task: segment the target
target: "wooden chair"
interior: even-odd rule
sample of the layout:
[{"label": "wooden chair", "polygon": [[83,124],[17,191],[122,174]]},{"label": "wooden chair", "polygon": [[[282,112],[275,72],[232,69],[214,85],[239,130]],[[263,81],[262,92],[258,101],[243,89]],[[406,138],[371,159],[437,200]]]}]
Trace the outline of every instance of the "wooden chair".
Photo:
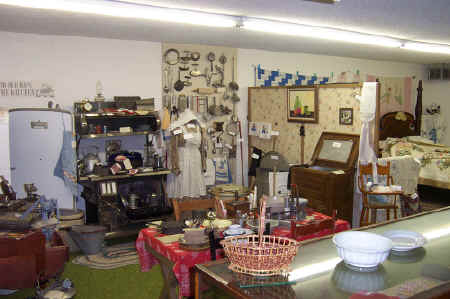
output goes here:
[{"label": "wooden chair", "polygon": [[[403,193],[401,192],[392,191],[388,192],[373,192],[367,188],[367,183],[373,181],[373,166],[371,162],[366,165],[359,163],[359,170],[358,185],[362,195],[363,202],[360,220],[360,226],[362,226],[376,223],[376,215],[378,209],[384,209],[386,212],[386,220],[390,220],[390,210],[394,210],[394,219],[397,219],[397,204],[396,206],[397,197]],[[394,184],[392,177],[390,174],[390,162],[388,161],[386,166],[376,163],[378,178],[379,182],[383,182],[386,187]],[[369,220],[369,212],[371,216]]]},{"label": "wooden chair", "polygon": [[199,210],[207,210],[210,208],[214,208],[214,202],[215,202],[214,198],[212,198],[205,196],[206,197],[198,198],[188,198],[186,197],[181,200],[175,198],[171,198],[173,209],[174,207],[174,212],[176,221],[181,221],[182,219],[182,213],[186,211]]}]

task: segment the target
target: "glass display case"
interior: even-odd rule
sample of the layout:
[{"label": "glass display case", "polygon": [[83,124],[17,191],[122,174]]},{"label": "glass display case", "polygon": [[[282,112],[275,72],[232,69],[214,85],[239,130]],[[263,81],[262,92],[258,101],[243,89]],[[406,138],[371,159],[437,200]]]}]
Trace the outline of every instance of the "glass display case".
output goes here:
[{"label": "glass display case", "polygon": [[[362,292],[379,293],[400,298],[449,298],[450,290],[450,284],[448,280],[450,273],[450,261],[448,254],[450,247],[450,229],[448,221],[450,214],[450,207],[439,210],[431,211],[365,228],[360,231],[382,234],[391,231],[413,231],[424,236],[427,241],[423,246],[406,251],[391,251],[387,259],[374,271],[369,272],[353,270],[346,266],[339,256],[331,236],[303,243],[290,267],[289,275],[272,284],[274,278],[266,279],[255,279],[248,275],[243,275],[247,280],[251,280],[254,286],[242,287],[250,284],[239,274],[235,273],[228,269],[228,261],[224,259],[201,265],[196,265],[197,279],[196,291],[201,289],[200,283],[213,284],[223,289],[236,298],[341,298],[364,298],[360,296],[352,297],[352,294],[357,294]],[[257,288],[256,284],[265,285]]]}]

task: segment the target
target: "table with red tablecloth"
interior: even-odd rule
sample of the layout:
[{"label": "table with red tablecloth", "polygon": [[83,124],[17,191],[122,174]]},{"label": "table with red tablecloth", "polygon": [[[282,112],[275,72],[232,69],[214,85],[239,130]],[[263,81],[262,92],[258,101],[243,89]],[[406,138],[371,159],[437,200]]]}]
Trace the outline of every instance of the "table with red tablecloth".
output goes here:
[{"label": "table with red tablecloth", "polygon": [[[140,261],[141,271],[146,272],[154,265],[158,263],[157,259],[149,252],[145,249],[145,244],[174,263],[173,271],[178,281],[180,294],[183,296],[189,296],[193,295],[191,291],[190,274],[191,269],[195,264],[204,263],[211,260],[210,250],[206,249],[201,251],[189,251],[180,248],[178,242],[166,244],[156,238],[163,236],[156,228],[147,228],[141,230],[136,241],[136,246]],[[299,241],[325,236],[333,233],[333,229],[324,229],[313,233],[300,236],[296,238]],[[335,222],[334,232],[338,232],[350,229],[350,224],[346,221],[338,219]],[[290,229],[286,228],[278,227],[272,230],[272,235],[291,237]],[[309,212],[309,216],[314,215],[314,221],[332,218],[323,214],[316,212]],[[305,224],[310,220],[305,220]]]},{"label": "table with red tablecloth", "polygon": [[169,244],[165,244],[156,238],[164,235],[159,233],[155,228],[147,228],[141,230],[136,241],[136,247],[138,252],[141,269],[144,272],[148,271],[153,265],[157,264],[157,259],[150,253],[146,250],[145,245],[147,242],[147,245],[174,263],[173,269],[172,269],[178,281],[180,294],[183,296],[190,296],[194,294],[191,292],[190,277],[190,270],[195,264],[204,263],[211,260],[210,248],[200,251],[190,251],[179,248],[179,242],[174,242]]},{"label": "table with red tablecloth", "polygon": [[[302,241],[306,240],[325,236],[347,230],[351,229],[350,222],[340,219],[336,219],[334,222],[334,232],[332,228],[328,228],[317,230],[310,234],[298,235],[295,239],[298,241]],[[321,221],[327,220],[331,220],[333,218],[331,217],[315,211],[308,211],[308,218],[302,221],[298,221],[297,224],[304,225],[312,225]],[[284,227],[276,227],[272,229],[272,235],[293,238],[290,228]]]}]

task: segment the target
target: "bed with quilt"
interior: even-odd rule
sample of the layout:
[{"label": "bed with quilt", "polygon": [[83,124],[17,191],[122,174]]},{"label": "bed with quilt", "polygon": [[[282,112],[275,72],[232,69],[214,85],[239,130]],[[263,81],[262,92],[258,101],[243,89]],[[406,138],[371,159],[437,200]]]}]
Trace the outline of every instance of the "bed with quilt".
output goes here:
[{"label": "bed with quilt", "polygon": [[388,137],[386,140],[380,141],[380,147],[382,151],[382,157],[394,157],[410,155],[419,160],[421,165],[419,176],[419,184],[421,184],[446,189],[450,189],[450,146],[439,144],[435,144],[430,140],[420,136],[405,136],[407,137],[397,138]]}]

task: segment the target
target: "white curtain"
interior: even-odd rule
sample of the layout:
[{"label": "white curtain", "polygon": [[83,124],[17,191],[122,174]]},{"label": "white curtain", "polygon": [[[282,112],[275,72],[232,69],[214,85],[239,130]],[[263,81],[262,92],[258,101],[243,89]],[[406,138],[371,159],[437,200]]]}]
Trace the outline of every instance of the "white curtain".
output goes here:
[{"label": "white curtain", "polygon": [[[375,127],[374,120],[375,118],[376,106],[377,82],[364,82],[361,92],[361,96],[356,97],[360,102],[360,116],[362,123],[361,131],[360,135],[359,156],[357,164],[357,169],[355,177],[355,181],[353,207],[353,227],[359,227],[361,208],[362,210],[362,198],[358,186],[359,163],[368,164],[366,163],[371,163],[375,164],[377,160],[377,157],[373,149],[373,131]],[[374,174],[374,179],[376,182],[376,174]]]}]

